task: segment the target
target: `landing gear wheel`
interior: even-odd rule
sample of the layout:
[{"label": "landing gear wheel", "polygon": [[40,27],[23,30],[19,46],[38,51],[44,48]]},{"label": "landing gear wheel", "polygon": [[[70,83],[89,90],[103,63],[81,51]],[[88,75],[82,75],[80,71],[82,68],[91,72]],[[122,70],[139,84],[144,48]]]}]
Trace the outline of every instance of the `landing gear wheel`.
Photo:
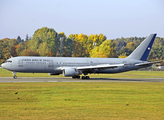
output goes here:
[{"label": "landing gear wheel", "polygon": [[88,76],[82,76],[82,79],[90,79],[90,77]]},{"label": "landing gear wheel", "polygon": [[12,77],[15,79],[17,79],[17,76],[15,75]]},{"label": "landing gear wheel", "polygon": [[14,74],[13,78],[16,79],[17,78],[16,73],[18,72],[13,72],[13,76]]},{"label": "landing gear wheel", "polygon": [[78,78],[76,79],[80,79],[80,76],[72,76],[73,79]]}]

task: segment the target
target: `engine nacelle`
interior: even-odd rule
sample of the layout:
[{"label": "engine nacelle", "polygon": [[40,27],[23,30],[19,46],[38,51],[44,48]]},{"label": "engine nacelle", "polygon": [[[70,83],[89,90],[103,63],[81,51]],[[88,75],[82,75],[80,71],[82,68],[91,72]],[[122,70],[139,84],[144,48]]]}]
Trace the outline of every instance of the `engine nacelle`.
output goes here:
[{"label": "engine nacelle", "polygon": [[65,68],[63,71],[63,76],[67,77],[68,76],[76,76],[80,75],[80,72],[79,72],[72,68]]}]

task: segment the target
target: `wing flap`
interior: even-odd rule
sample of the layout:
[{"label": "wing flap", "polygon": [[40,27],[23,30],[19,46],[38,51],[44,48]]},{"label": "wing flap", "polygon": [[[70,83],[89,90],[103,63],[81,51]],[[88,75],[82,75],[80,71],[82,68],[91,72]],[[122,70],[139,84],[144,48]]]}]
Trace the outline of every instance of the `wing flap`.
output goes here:
[{"label": "wing flap", "polygon": [[104,69],[115,68],[120,66],[124,66],[124,64],[116,64],[114,65],[104,64],[102,65],[90,66],[78,67],[75,69],[80,70],[86,70],[89,69],[87,70],[92,69]]}]

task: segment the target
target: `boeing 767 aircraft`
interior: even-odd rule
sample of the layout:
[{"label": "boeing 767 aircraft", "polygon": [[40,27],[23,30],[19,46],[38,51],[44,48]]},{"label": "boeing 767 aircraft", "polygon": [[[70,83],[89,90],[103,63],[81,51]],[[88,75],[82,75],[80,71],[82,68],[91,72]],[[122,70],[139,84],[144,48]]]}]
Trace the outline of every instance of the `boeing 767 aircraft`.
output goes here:
[{"label": "boeing 767 aircraft", "polygon": [[1,66],[6,69],[13,72],[13,78],[15,79],[17,78],[16,74],[17,72],[38,73],[48,73],[51,75],[56,75],[63,74],[63,76],[67,77],[69,76],[73,78],[79,78],[81,74],[85,75],[80,78],[84,79],[89,79],[89,78],[88,74],[95,73],[102,73],[106,74],[113,73],[117,73],[129,71],[151,66],[152,64],[162,62],[160,61],[152,62],[148,62],[147,60],[148,56],[153,44],[156,34],[150,34],[130,55],[126,58],[84,58],[76,57],[78,58],[72,57],[26,57],[28,56],[14,57],[9,59],[4,63]]}]

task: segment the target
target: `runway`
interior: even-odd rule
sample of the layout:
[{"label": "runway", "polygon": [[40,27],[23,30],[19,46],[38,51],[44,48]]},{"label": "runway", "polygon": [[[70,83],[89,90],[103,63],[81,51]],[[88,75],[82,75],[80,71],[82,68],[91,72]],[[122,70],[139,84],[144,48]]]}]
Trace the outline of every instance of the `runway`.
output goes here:
[{"label": "runway", "polygon": [[13,77],[0,77],[0,83],[16,82],[164,82],[164,78],[93,78],[85,80],[81,79],[64,78],[50,78],[50,77],[45,78],[41,77],[43,78],[37,77],[38,78],[34,77],[19,77],[16,79],[11,78]]}]

